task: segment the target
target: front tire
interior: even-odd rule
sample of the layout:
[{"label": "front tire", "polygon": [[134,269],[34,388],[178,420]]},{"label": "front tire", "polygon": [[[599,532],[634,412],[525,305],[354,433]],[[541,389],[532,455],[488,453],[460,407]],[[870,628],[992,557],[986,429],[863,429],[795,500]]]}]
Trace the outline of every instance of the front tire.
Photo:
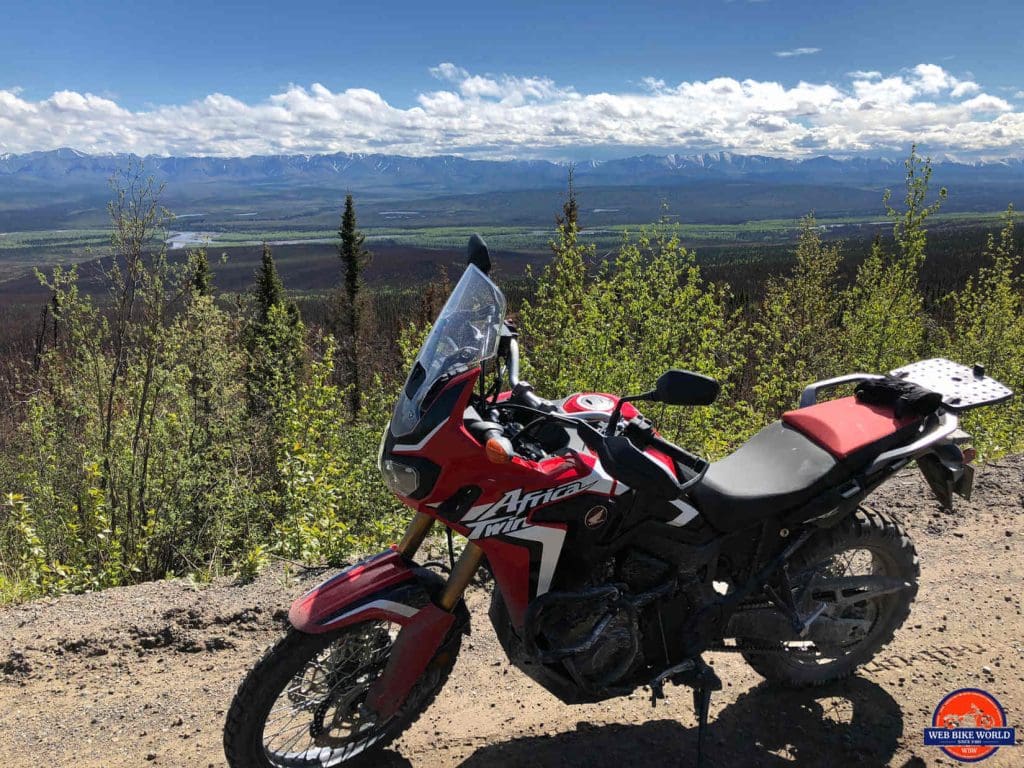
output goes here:
[{"label": "front tire", "polygon": [[372,749],[382,749],[415,722],[445,684],[455,662],[461,643],[461,630],[454,628],[396,715],[380,723],[363,704],[367,691],[386,665],[399,626],[386,621],[366,621],[326,634],[310,635],[292,629],[265,654],[240,685],[227,714],[224,735],[225,754],[231,768],[320,768],[342,764]]},{"label": "front tire", "polygon": [[789,565],[794,580],[830,568],[844,568],[852,575],[862,575],[852,571],[857,560],[871,568],[871,573],[904,580],[910,586],[900,591],[860,602],[847,611],[856,610],[856,618],[840,617],[864,625],[863,633],[845,645],[818,647],[813,643],[783,642],[768,651],[749,649],[740,651],[747,663],[770,683],[788,687],[818,686],[849,676],[861,665],[869,661],[892,639],[895,632],[906,620],[918,589],[919,562],[913,542],[899,523],[889,516],[866,507],[861,507],[833,528],[823,530],[795,554]]}]

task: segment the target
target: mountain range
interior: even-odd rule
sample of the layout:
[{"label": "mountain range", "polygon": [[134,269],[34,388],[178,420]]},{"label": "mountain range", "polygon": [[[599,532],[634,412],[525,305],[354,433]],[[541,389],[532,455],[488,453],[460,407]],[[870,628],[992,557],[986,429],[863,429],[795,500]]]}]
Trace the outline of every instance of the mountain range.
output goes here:
[{"label": "mountain range", "polygon": [[[137,162],[167,188],[163,202],[177,213],[203,218],[203,226],[255,230],[334,226],[341,197],[349,191],[359,198],[364,223],[375,226],[512,224],[547,225],[560,206],[570,165],[542,160],[473,160],[450,155],[422,157],[354,153],[236,157],[141,157],[125,154],[87,154],[71,149],[0,155],[0,231],[103,226],[110,175]],[[589,206],[591,224],[651,221],[666,207],[687,222],[731,222],[762,218],[791,218],[815,209],[820,215],[849,216],[881,214],[881,190],[900,186],[905,172],[902,161],[881,157],[791,159],[719,152],[698,154],[649,154],[572,164],[583,207]],[[989,211],[1024,202],[1024,159],[963,163],[947,158],[934,162],[933,185],[951,188],[947,211]]]},{"label": "mountain range", "polygon": [[[172,157],[113,154],[92,155],[65,148],[49,151],[0,155],[0,181],[58,182],[77,185],[104,182],[115,171],[140,160],[146,172],[167,183],[251,183],[285,185],[308,184],[343,187],[362,192],[380,192],[469,194],[498,190],[542,188],[565,185],[568,164],[542,160],[473,160],[455,156],[410,157],[381,154],[340,153],[325,155],[283,155],[240,157]],[[898,181],[903,173],[903,163],[886,158],[855,157],[842,159],[822,156],[806,159],[791,159],[719,152],[698,154],[645,154],[617,159],[574,163],[575,179],[580,186],[669,185],[698,181],[751,179],[765,182],[832,183],[868,185]],[[975,162],[937,161],[935,173],[946,181],[1016,181],[1024,179],[1024,159],[1007,159],[999,161]]]}]

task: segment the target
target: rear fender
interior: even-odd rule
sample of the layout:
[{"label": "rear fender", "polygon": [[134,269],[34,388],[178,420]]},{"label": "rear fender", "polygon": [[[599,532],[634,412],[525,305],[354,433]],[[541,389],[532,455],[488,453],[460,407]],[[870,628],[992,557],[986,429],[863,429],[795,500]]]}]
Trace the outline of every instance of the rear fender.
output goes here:
[{"label": "rear fender", "polygon": [[974,476],[974,468],[967,462],[960,447],[951,443],[943,443],[935,446],[931,452],[917,458],[917,465],[929,486],[944,509],[952,509],[952,498],[954,493],[961,496],[966,500],[970,500]]}]

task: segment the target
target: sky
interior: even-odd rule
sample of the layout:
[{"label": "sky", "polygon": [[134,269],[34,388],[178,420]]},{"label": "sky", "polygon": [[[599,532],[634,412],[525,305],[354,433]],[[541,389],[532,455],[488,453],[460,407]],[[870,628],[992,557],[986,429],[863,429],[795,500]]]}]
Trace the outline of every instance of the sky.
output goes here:
[{"label": "sky", "polygon": [[108,1],[5,0],[0,7],[0,154],[68,147],[88,152],[223,156],[355,152],[583,160],[650,152],[727,151],[788,157],[902,154],[914,140],[935,155],[962,158],[1024,156],[1024,4],[1018,0],[841,1],[749,0],[590,2],[392,2],[180,0],[163,4]]}]

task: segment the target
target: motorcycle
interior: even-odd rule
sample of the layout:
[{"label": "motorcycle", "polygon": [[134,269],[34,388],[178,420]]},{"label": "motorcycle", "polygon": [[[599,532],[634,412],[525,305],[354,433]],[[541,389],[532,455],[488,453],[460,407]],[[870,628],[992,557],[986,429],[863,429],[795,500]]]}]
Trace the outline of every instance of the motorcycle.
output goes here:
[{"label": "motorcycle", "polygon": [[[383,747],[409,727],[433,701],[451,673],[471,620],[463,595],[481,568],[494,579],[488,619],[511,663],[566,704],[601,701],[647,687],[655,705],[668,683],[692,687],[698,724],[698,765],[702,760],[710,696],[722,683],[702,655],[708,652],[737,652],[769,682],[809,687],[845,677],[873,657],[905,622],[918,589],[919,565],[913,541],[897,520],[862,503],[871,492],[913,460],[944,505],[971,494],[973,452],[957,418],[963,411],[1011,398],[1012,392],[983,372],[942,359],[920,361],[886,375],[857,373],[818,382],[804,389],[798,408],[782,415],[721,461],[710,462],[665,439],[635,405],[710,406],[719,394],[719,382],[695,372],[668,370],[649,392],[621,396],[589,392],[547,401],[520,379],[516,327],[505,319],[506,298],[488,276],[491,258],[482,239],[470,239],[469,262],[412,365],[380,445],[379,467],[387,487],[416,512],[399,544],[326,580],[293,602],[289,631],[243,679],[227,715],[223,746],[232,768],[334,766]],[[452,563],[445,576],[413,560],[435,523],[447,526]],[[823,391],[856,383],[857,395],[818,402]],[[451,546],[452,531],[468,540],[456,562]]]}]

